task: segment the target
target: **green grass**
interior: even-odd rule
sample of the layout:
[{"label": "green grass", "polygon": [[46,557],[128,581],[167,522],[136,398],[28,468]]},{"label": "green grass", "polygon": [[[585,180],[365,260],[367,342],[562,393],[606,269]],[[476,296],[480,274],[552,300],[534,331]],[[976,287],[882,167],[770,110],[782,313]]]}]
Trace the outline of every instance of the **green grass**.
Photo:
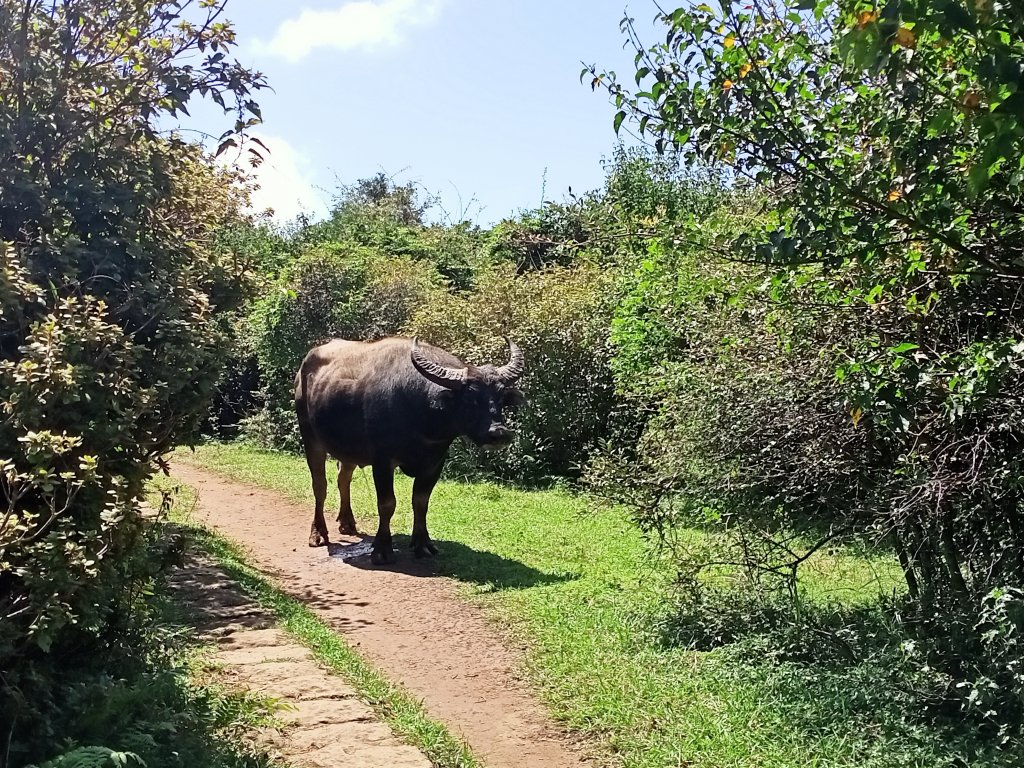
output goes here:
[{"label": "green grass", "polygon": [[[752,768],[756,766],[826,766],[833,768],[999,764],[998,755],[990,761],[971,758],[977,751],[969,735],[931,729],[904,709],[906,697],[892,696],[881,682],[888,671],[867,663],[841,673],[761,660],[753,664],[727,649],[699,653],[665,643],[660,629],[673,614],[669,588],[674,575],[620,511],[590,505],[585,498],[560,491],[521,491],[491,484],[442,482],[433,496],[429,520],[431,535],[440,544],[439,571],[463,583],[467,598],[478,602],[529,647],[527,667],[539,693],[557,719],[593,740],[612,761],[631,768],[683,766]],[[312,508],[307,471],[303,459],[239,446],[210,445],[174,457],[274,490]],[[896,566],[883,556],[840,551],[819,557],[808,570],[807,593],[817,600],[840,600],[849,605],[863,602],[892,586]],[[362,528],[375,529],[372,481],[368,471],[357,473],[353,486],[353,504]],[[402,477],[395,486],[400,502],[393,530],[408,533],[410,481]],[[305,528],[292,532],[300,545],[305,539]]]},{"label": "green grass", "polygon": [[311,650],[316,658],[352,684],[359,694],[404,741],[421,749],[437,768],[482,768],[466,744],[456,738],[441,724],[428,718],[420,703],[403,689],[389,681],[375,670],[310,610],[276,587],[258,571],[246,564],[244,552],[227,539],[190,519],[187,511],[192,509],[195,491],[187,485],[180,485],[159,477],[153,484],[163,490],[177,489],[171,512],[171,520],[186,531],[191,541],[208,554],[261,606],[275,616],[279,626]]}]

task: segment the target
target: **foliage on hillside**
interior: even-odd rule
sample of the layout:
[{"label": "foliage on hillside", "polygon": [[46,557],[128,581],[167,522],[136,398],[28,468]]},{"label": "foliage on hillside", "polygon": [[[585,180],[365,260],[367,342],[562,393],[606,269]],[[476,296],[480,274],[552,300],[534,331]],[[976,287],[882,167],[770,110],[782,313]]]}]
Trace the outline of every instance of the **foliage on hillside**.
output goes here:
[{"label": "foliage on hillside", "polygon": [[0,444],[0,722],[12,724],[3,738],[15,755],[31,733],[42,734],[59,701],[51,694],[56,666],[103,665],[111,647],[129,641],[129,628],[146,617],[142,596],[158,565],[147,553],[139,504],[144,484],[163,454],[193,433],[204,416],[222,364],[226,335],[215,312],[236,306],[247,294],[249,277],[216,241],[218,229],[241,222],[246,189],[200,149],[160,129],[193,96],[209,96],[238,117],[228,136],[259,116],[251,92],[263,86],[262,78],[226,58],[234,36],[217,3],[200,3],[201,15],[188,22],[179,3],[156,0],[127,4],[93,0],[47,3],[0,1]]},{"label": "foliage on hillside", "polygon": [[[601,248],[631,233],[600,214],[596,197],[577,205],[551,205],[483,232],[465,223],[429,224],[423,219],[430,200],[421,203],[415,189],[378,176],[343,189],[328,221],[300,224],[282,235],[276,249],[284,255],[265,260],[283,266],[267,273],[269,288],[240,321],[236,382],[249,371],[258,371],[260,407],[241,413],[243,434],[263,446],[296,450],[298,443],[291,403],[294,374],[308,349],[333,337],[370,340],[390,335],[418,334],[474,361],[503,363],[507,353],[502,335],[512,338],[526,350],[529,372],[523,383],[530,404],[518,415],[519,436],[512,450],[489,455],[458,445],[450,471],[470,475],[483,471],[505,478],[535,482],[577,475],[597,441],[610,433],[609,418],[614,407],[607,330],[615,295],[613,274],[599,268],[616,250]],[[579,235],[562,239],[570,229]]]},{"label": "foliage on hillside", "polygon": [[[1024,321],[1021,199],[1024,192],[1024,101],[1021,94],[1024,20],[1015,4],[950,0],[792,0],[780,3],[693,4],[659,16],[667,28],[665,42],[646,47],[627,18],[622,26],[637,52],[636,91],[590,67],[593,85],[607,87],[618,109],[614,126],[629,125],[688,162],[718,162],[759,186],[767,201],[742,229],[693,229],[655,249],[637,273],[616,324],[620,383],[643,381],[641,400],[663,402],[637,453],[646,471],[626,465],[622,475],[641,495],[643,524],[665,531],[693,523],[729,531],[735,546],[719,560],[738,565],[753,584],[774,580],[787,587],[807,552],[838,537],[859,536],[889,547],[904,568],[907,596],[900,610],[918,665],[948,677],[936,707],[956,706],[1003,736],[1022,722],[1024,681],[1016,656],[1024,623],[1024,485]],[[744,286],[733,281],[746,273],[757,277]]]},{"label": "foliage on hillside", "polygon": [[221,387],[222,402],[215,417],[222,435],[233,436],[236,423],[247,438],[267,448],[299,449],[291,402],[294,375],[306,351],[332,337],[370,340],[389,335],[419,335],[477,363],[504,362],[506,335],[521,345],[527,356],[527,375],[522,382],[528,403],[515,417],[518,436],[510,450],[487,454],[462,444],[455,445],[449,471],[466,477],[481,473],[531,483],[578,477],[595,448],[605,440],[636,432],[639,415],[622,411],[623,401],[614,391],[609,331],[624,269],[631,270],[652,236],[674,221],[702,222],[726,204],[731,195],[719,174],[707,168],[692,171],[643,151],[619,149],[607,163],[604,189],[524,212],[485,231],[464,222],[441,224],[426,221],[432,200],[423,200],[415,187],[396,183],[382,174],[340,189],[331,217],[321,223],[299,222],[275,234],[259,227],[233,233],[230,240],[264,265],[264,297],[247,308],[237,323],[239,341],[231,371]]}]

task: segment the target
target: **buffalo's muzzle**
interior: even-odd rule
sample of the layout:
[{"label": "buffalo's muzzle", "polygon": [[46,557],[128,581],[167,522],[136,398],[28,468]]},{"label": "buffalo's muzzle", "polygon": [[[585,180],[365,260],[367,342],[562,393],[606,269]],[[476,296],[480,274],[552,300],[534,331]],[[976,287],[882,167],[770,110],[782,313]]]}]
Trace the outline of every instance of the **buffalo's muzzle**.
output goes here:
[{"label": "buffalo's muzzle", "polygon": [[507,446],[513,440],[514,432],[505,426],[495,425],[488,430],[484,443],[488,446],[499,447]]}]

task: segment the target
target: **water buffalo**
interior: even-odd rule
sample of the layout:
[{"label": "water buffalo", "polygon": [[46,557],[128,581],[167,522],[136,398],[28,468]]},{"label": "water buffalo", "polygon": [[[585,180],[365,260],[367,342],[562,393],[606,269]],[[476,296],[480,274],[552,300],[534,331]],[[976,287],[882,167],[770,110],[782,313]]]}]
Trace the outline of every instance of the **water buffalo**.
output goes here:
[{"label": "water buffalo", "polygon": [[442,349],[407,338],[388,338],[369,343],[337,339],[311,349],[296,375],[294,396],[300,431],[311,476],[315,500],[315,511],[308,545],[323,546],[330,540],[323,513],[327,487],[325,464],[328,454],[339,461],[338,485],[341,501],[338,518],[341,534],[357,533],[351,505],[350,486],[355,467],[372,466],[380,524],[372,548],[371,562],[381,564],[395,561],[390,524],[396,504],[392,479],[396,466],[414,479],[412,501],[414,518],[411,545],[417,557],[437,553],[427,531],[426,520],[429,497],[440,475],[451,443],[462,435],[484,447],[501,447],[510,443],[514,435],[504,421],[503,408],[521,402],[522,394],[513,387],[524,371],[524,354],[509,340],[510,361],[502,366],[470,366]]}]

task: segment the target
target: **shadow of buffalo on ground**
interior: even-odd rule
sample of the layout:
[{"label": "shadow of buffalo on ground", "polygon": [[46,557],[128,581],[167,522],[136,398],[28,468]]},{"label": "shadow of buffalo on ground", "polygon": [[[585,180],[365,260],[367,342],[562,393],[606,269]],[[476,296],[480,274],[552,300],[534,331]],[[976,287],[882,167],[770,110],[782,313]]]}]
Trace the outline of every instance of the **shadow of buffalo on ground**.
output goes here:
[{"label": "shadow of buffalo on ground", "polygon": [[391,571],[419,577],[445,577],[487,588],[492,591],[519,589],[574,580],[579,576],[574,574],[546,573],[516,560],[504,557],[491,552],[477,550],[455,541],[434,539],[439,554],[432,557],[416,558],[410,547],[409,535],[395,534],[393,538],[395,553],[395,563],[375,565],[369,561],[374,537],[366,536],[349,543],[331,543],[328,547],[330,555],[360,569]]}]

